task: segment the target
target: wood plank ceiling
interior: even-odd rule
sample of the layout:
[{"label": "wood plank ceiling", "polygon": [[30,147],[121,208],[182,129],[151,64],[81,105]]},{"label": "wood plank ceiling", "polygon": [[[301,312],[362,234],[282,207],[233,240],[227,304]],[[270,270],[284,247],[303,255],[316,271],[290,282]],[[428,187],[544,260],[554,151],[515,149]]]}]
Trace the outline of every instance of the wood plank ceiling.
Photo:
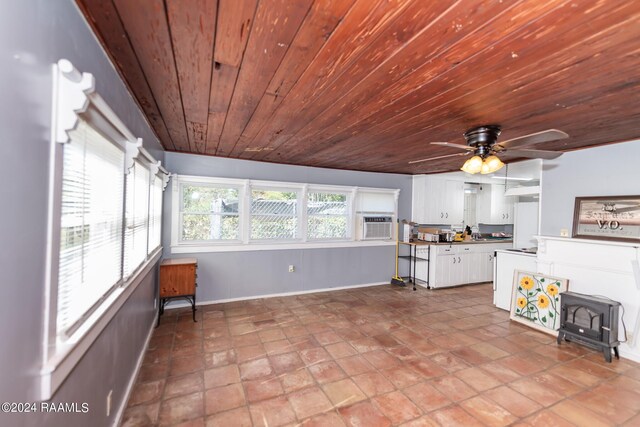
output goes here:
[{"label": "wood plank ceiling", "polygon": [[77,0],[79,4],[167,150],[262,161],[344,169],[416,174],[457,170],[463,161],[458,157],[410,165],[409,160],[454,153],[453,148],[429,145],[432,140],[464,143],[461,133],[477,124],[502,124],[504,140],[553,127],[568,132],[570,139],[538,145],[539,149],[568,150],[640,138],[640,1],[599,0],[459,0],[455,1],[383,0]]}]

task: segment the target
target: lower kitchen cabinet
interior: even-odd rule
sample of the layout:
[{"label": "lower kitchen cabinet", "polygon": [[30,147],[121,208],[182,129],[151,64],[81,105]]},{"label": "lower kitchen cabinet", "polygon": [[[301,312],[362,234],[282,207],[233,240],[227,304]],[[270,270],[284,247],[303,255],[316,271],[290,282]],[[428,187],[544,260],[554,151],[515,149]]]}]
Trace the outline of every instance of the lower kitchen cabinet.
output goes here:
[{"label": "lower kitchen cabinet", "polygon": [[434,288],[447,287],[474,283],[491,282],[493,277],[494,252],[499,249],[512,248],[512,242],[506,243],[481,243],[442,245],[433,245],[429,265],[429,287]]}]

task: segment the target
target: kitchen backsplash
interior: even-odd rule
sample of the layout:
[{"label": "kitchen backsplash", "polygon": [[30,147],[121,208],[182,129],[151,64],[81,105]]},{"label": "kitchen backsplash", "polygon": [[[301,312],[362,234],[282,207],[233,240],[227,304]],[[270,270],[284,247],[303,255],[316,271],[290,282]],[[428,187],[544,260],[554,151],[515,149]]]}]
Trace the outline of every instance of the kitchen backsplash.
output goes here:
[{"label": "kitchen backsplash", "polygon": [[[498,233],[501,232],[508,234],[513,234],[513,224],[478,224],[478,232],[482,234]],[[446,230],[450,229],[461,230],[465,228],[461,226],[452,226],[449,224],[421,224],[419,225],[425,227],[436,228]]]},{"label": "kitchen backsplash", "polygon": [[479,224],[479,232],[483,234],[502,232],[509,234],[513,234],[513,224],[506,224],[502,225],[492,224]]}]

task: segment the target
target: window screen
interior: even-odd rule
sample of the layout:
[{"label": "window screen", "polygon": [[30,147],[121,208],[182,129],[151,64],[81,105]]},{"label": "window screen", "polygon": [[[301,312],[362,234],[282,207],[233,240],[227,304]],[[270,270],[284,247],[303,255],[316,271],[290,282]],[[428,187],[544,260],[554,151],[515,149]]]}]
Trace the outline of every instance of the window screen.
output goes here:
[{"label": "window screen", "polygon": [[262,240],[286,240],[295,239],[299,237],[298,226],[298,209],[297,205],[298,201],[298,192],[254,189],[251,192],[251,216],[250,235],[251,239]]},{"label": "window screen", "polygon": [[313,192],[309,192],[307,198],[307,235],[308,239],[344,239],[348,238],[350,218],[348,204],[347,195],[339,193]]}]

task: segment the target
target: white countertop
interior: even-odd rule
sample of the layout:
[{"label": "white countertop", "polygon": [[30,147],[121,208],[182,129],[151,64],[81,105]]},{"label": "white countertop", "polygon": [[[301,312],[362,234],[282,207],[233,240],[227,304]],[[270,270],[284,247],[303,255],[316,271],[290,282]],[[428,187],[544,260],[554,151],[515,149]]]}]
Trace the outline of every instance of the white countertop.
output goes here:
[{"label": "white countertop", "polygon": [[513,255],[526,256],[533,257],[537,257],[537,254],[533,253],[522,252],[505,249],[496,250],[496,253],[501,253]]}]

